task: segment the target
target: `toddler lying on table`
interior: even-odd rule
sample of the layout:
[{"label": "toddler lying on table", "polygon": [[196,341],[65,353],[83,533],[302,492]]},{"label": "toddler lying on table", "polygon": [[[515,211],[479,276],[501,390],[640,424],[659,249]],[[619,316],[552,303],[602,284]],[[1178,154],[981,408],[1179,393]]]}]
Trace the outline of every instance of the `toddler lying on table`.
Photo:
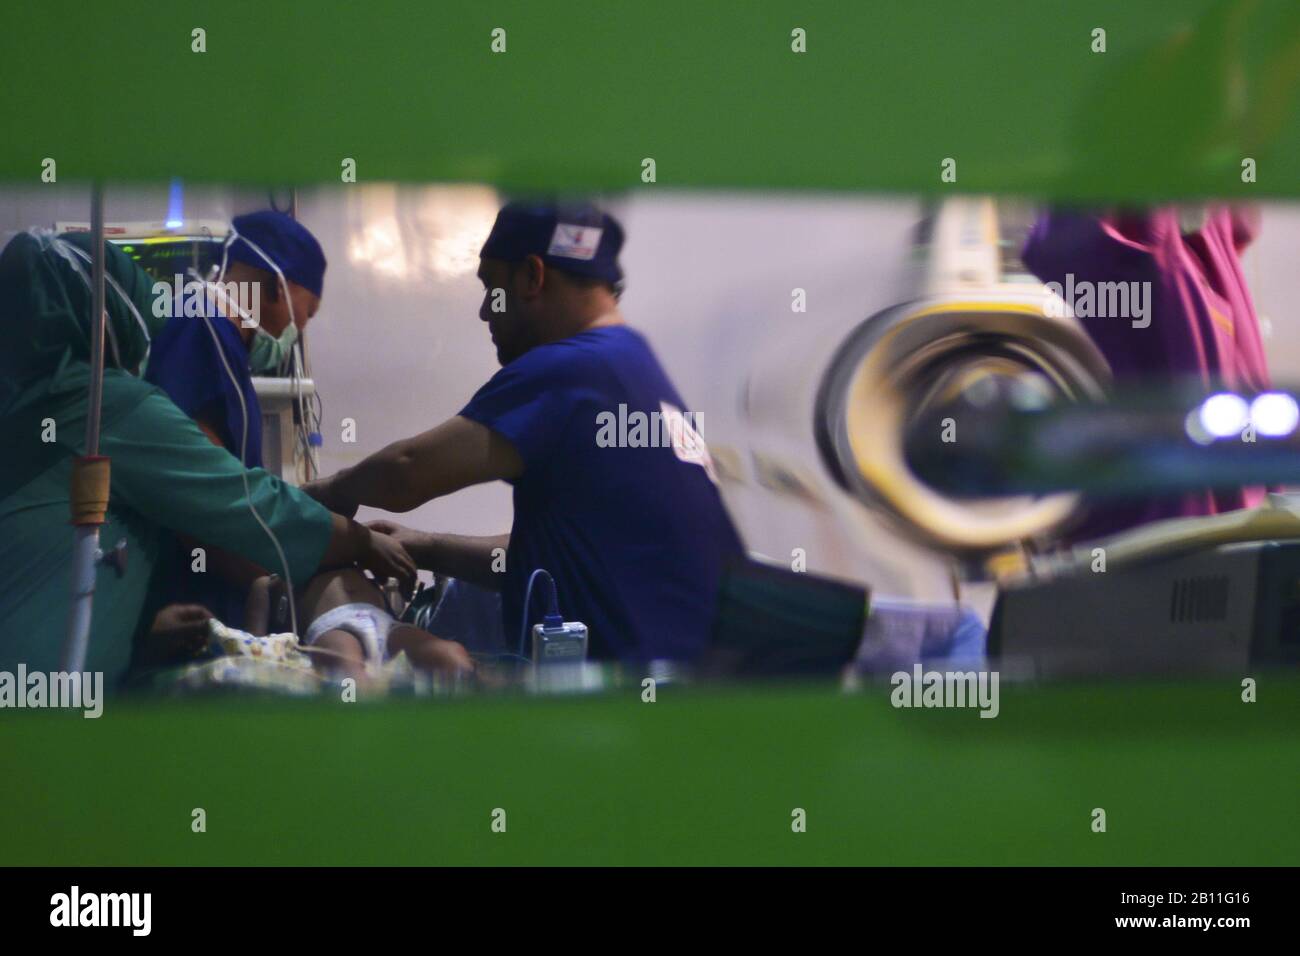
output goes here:
[{"label": "toddler lying on table", "polygon": [[[376,584],[354,567],[319,573],[297,594],[296,611],[300,627],[305,628],[302,638],[303,650],[310,655],[318,668],[343,676],[362,677],[377,670],[387,661],[403,652],[415,669],[453,674],[474,670],[472,658],[460,643],[439,638],[421,628],[397,621]],[[269,629],[275,597],[283,591],[283,584],[275,575],[258,579],[250,589],[246,617],[249,633],[261,636]]]}]

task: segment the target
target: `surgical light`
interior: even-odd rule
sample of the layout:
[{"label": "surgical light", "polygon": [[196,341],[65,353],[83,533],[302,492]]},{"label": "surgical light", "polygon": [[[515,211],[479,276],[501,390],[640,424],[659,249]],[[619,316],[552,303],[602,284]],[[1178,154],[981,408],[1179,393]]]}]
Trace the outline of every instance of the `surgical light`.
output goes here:
[{"label": "surgical light", "polygon": [[1199,420],[1204,431],[1214,438],[1226,438],[1240,434],[1250,420],[1250,408],[1244,399],[1235,394],[1226,392],[1212,395],[1201,404],[1199,415]]},{"label": "surgical light", "polygon": [[1271,437],[1284,436],[1293,433],[1300,422],[1300,407],[1291,395],[1279,392],[1266,392],[1256,397],[1250,405],[1249,414],[1250,420],[1258,434]]}]

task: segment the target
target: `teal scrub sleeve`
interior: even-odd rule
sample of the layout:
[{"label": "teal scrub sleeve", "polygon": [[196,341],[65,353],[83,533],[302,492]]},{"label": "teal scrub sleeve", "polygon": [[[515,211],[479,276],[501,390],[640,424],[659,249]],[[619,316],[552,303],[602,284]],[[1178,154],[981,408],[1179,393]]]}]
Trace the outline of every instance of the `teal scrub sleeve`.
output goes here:
[{"label": "teal scrub sleeve", "polygon": [[148,395],[134,411],[109,427],[101,437],[101,453],[112,458],[112,495],[117,501],[162,526],[242,556],[275,573],[284,574],[284,566],[269,536],[248,508],[249,499],[279,541],[295,586],[304,583],[317,571],[332,534],[332,513],[305,493],[260,468],[244,469],[237,459],[210,439],[160,391]]}]

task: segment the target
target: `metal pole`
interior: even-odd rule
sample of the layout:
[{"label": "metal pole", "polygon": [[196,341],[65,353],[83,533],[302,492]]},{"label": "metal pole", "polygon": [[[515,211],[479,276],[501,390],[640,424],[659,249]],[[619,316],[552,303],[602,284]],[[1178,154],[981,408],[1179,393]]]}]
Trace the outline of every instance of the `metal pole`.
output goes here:
[{"label": "metal pole", "polygon": [[[92,266],[92,293],[90,374],[84,457],[98,455],[101,417],[105,327],[105,260],[102,185],[97,182],[92,187],[91,212],[91,229],[93,245]],[[73,562],[73,598],[67,636],[63,649],[61,668],[64,673],[83,672],[89,641],[99,546],[100,524],[82,524],[75,527]]]},{"label": "metal pole", "polygon": [[98,455],[101,413],[105,331],[105,261],[102,184],[96,183],[92,188],[91,228],[93,245],[92,273],[91,372],[86,430],[85,453],[86,457]]}]

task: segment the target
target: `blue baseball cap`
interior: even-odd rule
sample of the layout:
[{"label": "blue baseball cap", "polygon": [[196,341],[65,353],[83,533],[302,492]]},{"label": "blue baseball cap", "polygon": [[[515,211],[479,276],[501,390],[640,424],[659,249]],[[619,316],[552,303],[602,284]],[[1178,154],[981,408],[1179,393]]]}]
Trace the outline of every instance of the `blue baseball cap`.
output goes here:
[{"label": "blue baseball cap", "polygon": [[618,286],[624,276],[617,259],[624,240],[624,232],[617,220],[590,203],[547,203],[512,201],[502,208],[480,253],[481,257],[517,262],[531,255],[538,255],[546,265],[572,275],[602,280]]},{"label": "blue baseball cap", "polygon": [[319,297],[322,292],[326,260],[319,242],[302,224],[287,214],[273,210],[263,210],[238,216],[232,220],[232,225],[238,236],[231,244],[227,255],[230,260],[244,262],[256,268],[272,271],[265,260],[243,238],[255,244],[280,268],[285,278],[310,291]]}]

